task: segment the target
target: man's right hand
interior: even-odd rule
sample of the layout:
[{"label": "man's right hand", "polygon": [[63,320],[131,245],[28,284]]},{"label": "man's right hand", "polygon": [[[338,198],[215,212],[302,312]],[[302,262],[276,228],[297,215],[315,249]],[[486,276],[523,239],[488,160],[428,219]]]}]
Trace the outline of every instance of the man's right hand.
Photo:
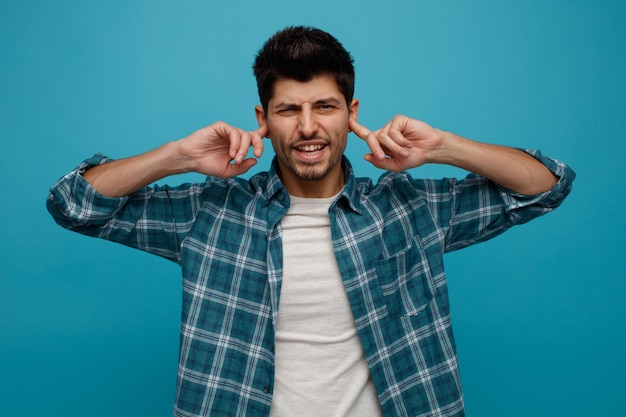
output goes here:
[{"label": "man's right hand", "polygon": [[[225,178],[243,174],[256,164],[256,159],[263,154],[263,137],[268,134],[266,126],[253,131],[245,131],[222,122],[218,122],[198,130],[180,140],[168,143],[156,149],[137,156],[113,161],[89,168],[82,176],[100,193],[112,197],[125,196],[169,175],[192,172]],[[254,158],[245,158],[250,147],[253,148]]]},{"label": "man's right hand", "polygon": [[[218,122],[196,131],[177,142],[178,150],[182,159],[181,172],[195,172],[224,178],[236,176],[245,173],[256,164],[256,159],[262,155],[264,147],[263,139],[267,132],[267,127],[262,127],[254,131],[245,131],[222,122]],[[245,158],[251,146],[255,158]]]}]

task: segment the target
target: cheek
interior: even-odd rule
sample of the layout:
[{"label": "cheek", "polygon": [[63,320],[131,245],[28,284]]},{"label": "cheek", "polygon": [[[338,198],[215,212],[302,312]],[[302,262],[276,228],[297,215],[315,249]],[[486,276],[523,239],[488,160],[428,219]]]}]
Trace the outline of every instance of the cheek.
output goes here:
[{"label": "cheek", "polygon": [[347,117],[343,117],[343,116],[333,120],[327,125],[329,129],[340,134],[344,134],[349,132],[349,114]]},{"label": "cheek", "polygon": [[328,134],[334,136],[336,139],[343,140],[347,139],[348,134],[350,131],[347,125],[342,123],[338,123],[332,126],[328,126]]},{"label": "cheek", "polygon": [[278,140],[290,137],[291,133],[293,129],[286,121],[281,121],[281,123],[276,123],[275,121],[271,122],[268,121],[268,135],[267,137],[273,140]]}]

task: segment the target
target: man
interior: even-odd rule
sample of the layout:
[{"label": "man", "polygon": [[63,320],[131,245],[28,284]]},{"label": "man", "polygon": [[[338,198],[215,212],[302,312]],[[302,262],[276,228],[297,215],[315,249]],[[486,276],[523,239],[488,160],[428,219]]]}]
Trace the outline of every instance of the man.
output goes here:
[{"label": "man", "polygon": [[[493,237],[516,224],[524,223],[557,207],[570,191],[575,174],[565,165],[540,154],[474,142],[401,115],[373,132],[357,122],[359,103],[354,97],[354,70],[351,56],[333,36],[313,28],[291,27],[272,36],[258,53],[254,66],[262,106],[255,107],[259,129],[249,132],[219,122],[144,154],[116,161],[97,154],[64,177],[51,190],[47,207],[57,222],[66,228],[129,245],[170,259],[181,264],[183,277],[183,306],[178,383],[174,414],[178,416],[463,416],[464,410],[443,265],[443,254]],[[356,179],[344,152],[350,130],[367,142],[371,152],[365,159],[386,172],[375,186],[369,179]],[[450,164],[473,172],[463,181],[414,179],[403,171],[427,163]],[[270,138],[276,156],[270,170],[244,181],[236,176],[248,171],[263,153],[263,137]],[[149,185],[169,175],[192,171],[208,175],[206,183],[173,187]],[[245,157],[251,147],[254,157]]]}]

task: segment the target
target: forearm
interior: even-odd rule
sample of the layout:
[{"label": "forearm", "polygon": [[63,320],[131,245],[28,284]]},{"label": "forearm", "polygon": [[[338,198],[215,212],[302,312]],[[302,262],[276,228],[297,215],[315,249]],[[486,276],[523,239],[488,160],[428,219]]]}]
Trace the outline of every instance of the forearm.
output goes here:
[{"label": "forearm", "polygon": [[431,162],[453,165],[485,177],[510,190],[525,195],[535,195],[551,190],[559,179],[538,160],[523,151],[507,147],[482,143],[463,138],[452,133],[442,131],[443,138],[441,144],[431,157]]},{"label": "forearm", "polygon": [[188,171],[187,164],[177,151],[177,142],[171,142],[153,150],[137,156],[113,161],[91,167],[83,173],[83,178],[87,181],[101,194],[112,197],[120,197],[128,195],[164,177]]}]

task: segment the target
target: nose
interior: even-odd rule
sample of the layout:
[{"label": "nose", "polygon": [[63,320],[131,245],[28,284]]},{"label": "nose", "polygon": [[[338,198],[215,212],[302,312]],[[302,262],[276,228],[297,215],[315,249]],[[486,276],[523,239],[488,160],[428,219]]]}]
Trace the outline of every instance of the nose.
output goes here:
[{"label": "nose", "polygon": [[298,130],[302,137],[313,137],[317,133],[318,127],[318,123],[314,113],[311,109],[307,107],[303,107],[299,115],[298,124]]}]

